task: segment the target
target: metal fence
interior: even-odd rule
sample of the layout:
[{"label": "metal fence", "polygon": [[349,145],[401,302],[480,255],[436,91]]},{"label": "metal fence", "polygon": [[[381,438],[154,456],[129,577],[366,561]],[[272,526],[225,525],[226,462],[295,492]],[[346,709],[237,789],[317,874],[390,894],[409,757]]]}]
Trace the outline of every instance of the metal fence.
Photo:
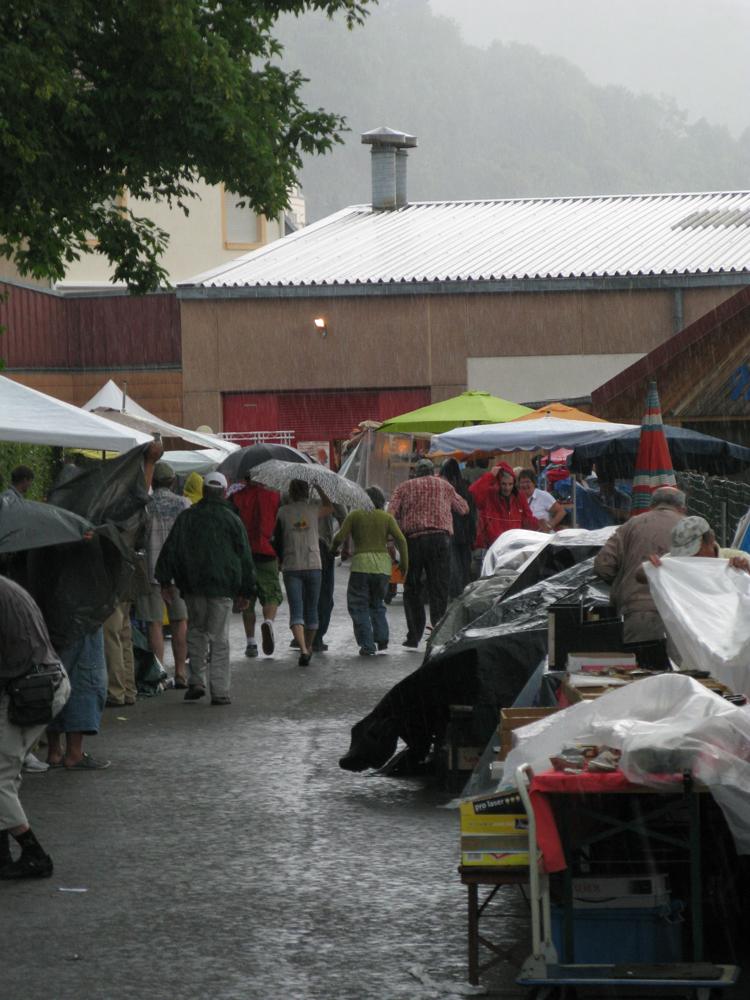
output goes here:
[{"label": "metal fence", "polygon": [[688,514],[704,516],[714,530],[720,546],[725,547],[731,545],[738,523],[750,507],[750,484],[687,472],[678,472],[676,475],[678,487],[686,492],[687,500]]}]

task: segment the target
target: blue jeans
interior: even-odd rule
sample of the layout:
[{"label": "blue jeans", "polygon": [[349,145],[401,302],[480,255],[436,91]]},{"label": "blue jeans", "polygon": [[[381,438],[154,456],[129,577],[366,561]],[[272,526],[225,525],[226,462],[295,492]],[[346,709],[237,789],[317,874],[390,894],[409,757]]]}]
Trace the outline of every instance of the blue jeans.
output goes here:
[{"label": "blue jeans", "polygon": [[69,676],[71,687],[70,697],[62,710],[49,724],[48,730],[55,733],[67,732],[94,735],[98,733],[107,695],[107,673],[102,626],[95,631],[78,639],[69,646],[59,651],[61,660]]},{"label": "blue jeans", "polygon": [[355,637],[359,647],[373,653],[376,649],[376,644],[388,642],[389,632],[384,600],[389,582],[389,576],[383,574],[351,572],[347,592],[347,607],[353,623]]},{"label": "blue jeans", "polygon": [[321,583],[321,570],[316,569],[298,570],[284,571],[283,576],[290,613],[290,626],[301,625],[310,630],[317,630],[319,621],[318,616],[318,605]]}]

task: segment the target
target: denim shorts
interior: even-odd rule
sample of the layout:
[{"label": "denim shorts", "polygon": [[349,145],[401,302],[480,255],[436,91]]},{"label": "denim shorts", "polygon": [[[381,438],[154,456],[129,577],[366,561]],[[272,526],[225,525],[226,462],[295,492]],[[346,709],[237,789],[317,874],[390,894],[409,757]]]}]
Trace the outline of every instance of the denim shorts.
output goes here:
[{"label": "denim shorts", "polygon": [[107,695],[107,672],[103,638],[103,631],[100,626],[96,631],[80,638],[60,652],[60,658],[70,679],[71,693],[66,705],[48,726],[49,731],[59,733],[66,732],[93,735],[98,733]]},{"label": "denim shorts", "polygon": [[290,626],[303,625],[308,629],[317,629],[319,624],[318,611],[318,603],[321,585],[321,569],[316,569],[284,571],[283,575],[290,615]]}]

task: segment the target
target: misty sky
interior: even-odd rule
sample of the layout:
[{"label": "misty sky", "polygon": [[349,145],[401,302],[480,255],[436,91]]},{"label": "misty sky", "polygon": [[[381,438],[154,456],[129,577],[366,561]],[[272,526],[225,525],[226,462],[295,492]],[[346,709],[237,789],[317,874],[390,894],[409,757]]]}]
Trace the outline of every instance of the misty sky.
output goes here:
[{"label": "misty sky", "polygon": [[750,0],[429,0],[434,13],[453,18],[460,26],[466,41],[485,47],[494,40],[531,44],[545,52],[560,55],[581,67],[594,83],[625,85],[628,89],[673,97],[693,120],[703,116],[715,124],[725,124],[736,136],[750,126],[750,57]]}]

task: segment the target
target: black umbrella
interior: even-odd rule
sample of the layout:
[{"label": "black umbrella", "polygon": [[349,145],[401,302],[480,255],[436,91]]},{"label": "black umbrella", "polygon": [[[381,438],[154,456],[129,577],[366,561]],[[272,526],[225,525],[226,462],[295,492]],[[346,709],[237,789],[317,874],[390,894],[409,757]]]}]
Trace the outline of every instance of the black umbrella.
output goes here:
[{"label": "black umbrella", "polygon": [[297,463],[312,463],[312,459],[304,453],[293,447],[281,444],[268,443],[250,445],[234,451],[223,460],[216,469],[230,479],[236,481],[244,478],[250,470],[261,464],[270,460],[276,460]]},{"label": "black umbrella", "polygon": [[[725,475],[737,472],[750,465],[750,449],[718,438],[685,428],[663,425],[668,444],[673,466],[676,471],[692,470],[715,475]],[[574,472],[588,472],[595,461],[599,479],[632,478],[640,437],[640,426],[631,430],[609,435],[600,441],[576,446],[568,464]]]},{"label": "black umbrella", "polygon": [[85,533],[93,529],[93,525],[82,517],[53,505],[24,500],[17,496],[11,490],[0,495],[0,553],[8,553],[60,544],[80,541]]}]

